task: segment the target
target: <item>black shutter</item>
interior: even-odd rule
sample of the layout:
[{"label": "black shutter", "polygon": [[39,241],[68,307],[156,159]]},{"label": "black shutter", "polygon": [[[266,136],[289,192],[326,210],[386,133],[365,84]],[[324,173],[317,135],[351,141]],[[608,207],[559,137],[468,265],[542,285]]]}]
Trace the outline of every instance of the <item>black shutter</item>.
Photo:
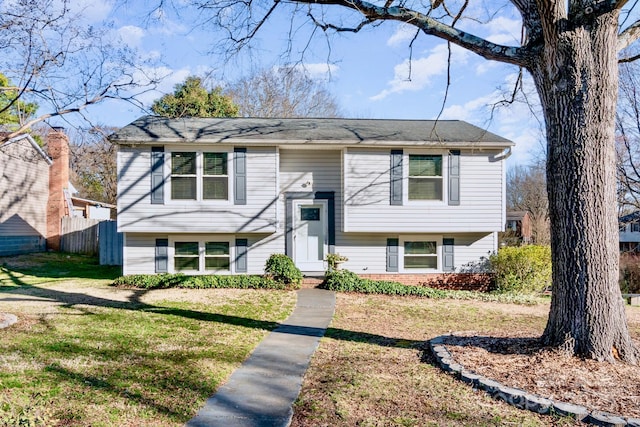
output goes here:
[{"label": "black shutter", "polygon": [[155,248],[155,273],[168,273],[168,239],[156,239]]},{"label": "black shutter", "polygon": [[449,160],[448,195],[448,204],[458,206],[456,205],[460,205],[460,150],[451,150],[449,154]]},{"label": "black shutter", "polygon": [[164,147],[151,147],[151,204],[164,204],[164,194],[163,190],[164,184],[163,168],[164,164]]},{"label": "black shutter", "polygon": [[247,175],[246,168],[246,156],[247,148],[234,148],[234,182],[233,186],[234,190],[234,205],[246,205],[247,201],[246,186],[247,186],[246,175]]},{"label": "black shutter", "polygon": [[403,205],[402,184],[403,173],[402,166],[403,150],[391,150],[390,173],[390,205]]},{"label": "black shutter", "polygon": [[453,272],[455,270],[454,259],[454,238],[443,238],[443,262],[442,267],[443,271],[449,272]]},{"label": "black shutter", "polygon": [[235,246],[236,255],[235,264],[235,273],[246,273],[248,270],[247,255],[248,239],[236,239]]},{"label": "black shutter", "polygon": [[387,257],[386,270],[388,272],[399,272],[399,247],[398,249],[399,242],[399,238],[387,238],[387,246],[386,253]]}]

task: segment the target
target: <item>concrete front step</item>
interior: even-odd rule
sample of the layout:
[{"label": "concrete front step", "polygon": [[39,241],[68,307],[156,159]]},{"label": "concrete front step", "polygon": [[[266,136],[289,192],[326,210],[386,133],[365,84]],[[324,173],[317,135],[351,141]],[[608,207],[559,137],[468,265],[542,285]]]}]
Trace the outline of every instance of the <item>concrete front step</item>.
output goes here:
[{"label": "concrete front step", "polygon": [[303,288],[314,288],[318,286],[323,283],[324,279],[324,278],[323,274],[322,276],[305,276],[303,279],[301,286]]}]

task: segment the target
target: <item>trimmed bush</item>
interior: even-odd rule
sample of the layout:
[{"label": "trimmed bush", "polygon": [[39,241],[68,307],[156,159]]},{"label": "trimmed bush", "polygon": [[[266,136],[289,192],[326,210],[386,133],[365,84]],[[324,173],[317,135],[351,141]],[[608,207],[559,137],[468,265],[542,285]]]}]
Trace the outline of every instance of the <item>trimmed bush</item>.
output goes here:
[{"label": "trimmed bush", "polygon": [[286,255],[282,254],[272,254],[266,262],[265,267],[265,275],[277,282],[285,283],[285,285],[293,285],[297,287],[301,284],[303,276],[302,272],[296,267],[292,259]]},{"label": "trimmed bush", "polygon": [[549,246],[527,245],[518,247],[505,247],[489,257],[491,267],[495,274],[497,292],[504,293],[512,293],[529,294],[541,292],[552,285],[551,251]]},{"label": "trimmed bush", "polygon": [[346,292],[356,292],[370,294],[377,294],[407,296],[414,296],[434,298],[441,298],[446,297],[447,292],[426,287],[405,285],[398,282],[361,278],[356,274],[348,270],[335,270],[327,272],[322,288],[332,290]]},{"label": "trimmed bush", "polygon": [[287,285],[281,282],[277,282],[271,278],[257,275],[207,275],[189,276],[180,273],[176,274],[138,275],[128,275],[117,278],[113,283],[114,286],[128,286],[145,289],[184,288],[199,289],[222,288],[253,289],[288,289]]}]

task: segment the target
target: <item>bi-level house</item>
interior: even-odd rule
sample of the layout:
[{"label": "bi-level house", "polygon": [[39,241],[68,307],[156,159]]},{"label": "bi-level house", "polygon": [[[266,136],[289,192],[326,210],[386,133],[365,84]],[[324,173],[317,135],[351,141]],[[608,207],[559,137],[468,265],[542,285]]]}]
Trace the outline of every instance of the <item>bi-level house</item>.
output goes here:
[{"label": "bi-level house", "polygon": [[498,235],[505,225],[505,164],[512,142],[462,121],[412,121],[406,120],[199,118],[170,119],[148,116],[136,120],[112,136],[112,141],[118,144],[118,230],[124,233],[124,274],[172,272],[191,274],[263,274],[266,259],[273,253],[287,253],[304,273],[323,272],[328,253],[338,253],[348,258],[343,267],[362,275],[414,282],[428,274],[461,271],[497,249]]}]

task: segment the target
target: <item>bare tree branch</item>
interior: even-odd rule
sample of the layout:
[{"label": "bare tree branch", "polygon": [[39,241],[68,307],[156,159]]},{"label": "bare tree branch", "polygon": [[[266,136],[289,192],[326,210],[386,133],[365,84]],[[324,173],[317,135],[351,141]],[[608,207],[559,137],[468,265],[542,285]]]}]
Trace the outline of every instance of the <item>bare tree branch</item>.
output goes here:
[{"label": "bare tree branch", "polygon": [[298,0],[299,3],[306,3],[316,5],[339,5],[359,12],[370,21],[385,20],[404,22],[419,28],[426,34],[436,36],[465,48],[487,59],[518,65],[525,65],[528,61],[527,49],[522,47],[511,47],[496,44],[438,21],[422,13],[400,6],[383,7],[361,0]]}]

